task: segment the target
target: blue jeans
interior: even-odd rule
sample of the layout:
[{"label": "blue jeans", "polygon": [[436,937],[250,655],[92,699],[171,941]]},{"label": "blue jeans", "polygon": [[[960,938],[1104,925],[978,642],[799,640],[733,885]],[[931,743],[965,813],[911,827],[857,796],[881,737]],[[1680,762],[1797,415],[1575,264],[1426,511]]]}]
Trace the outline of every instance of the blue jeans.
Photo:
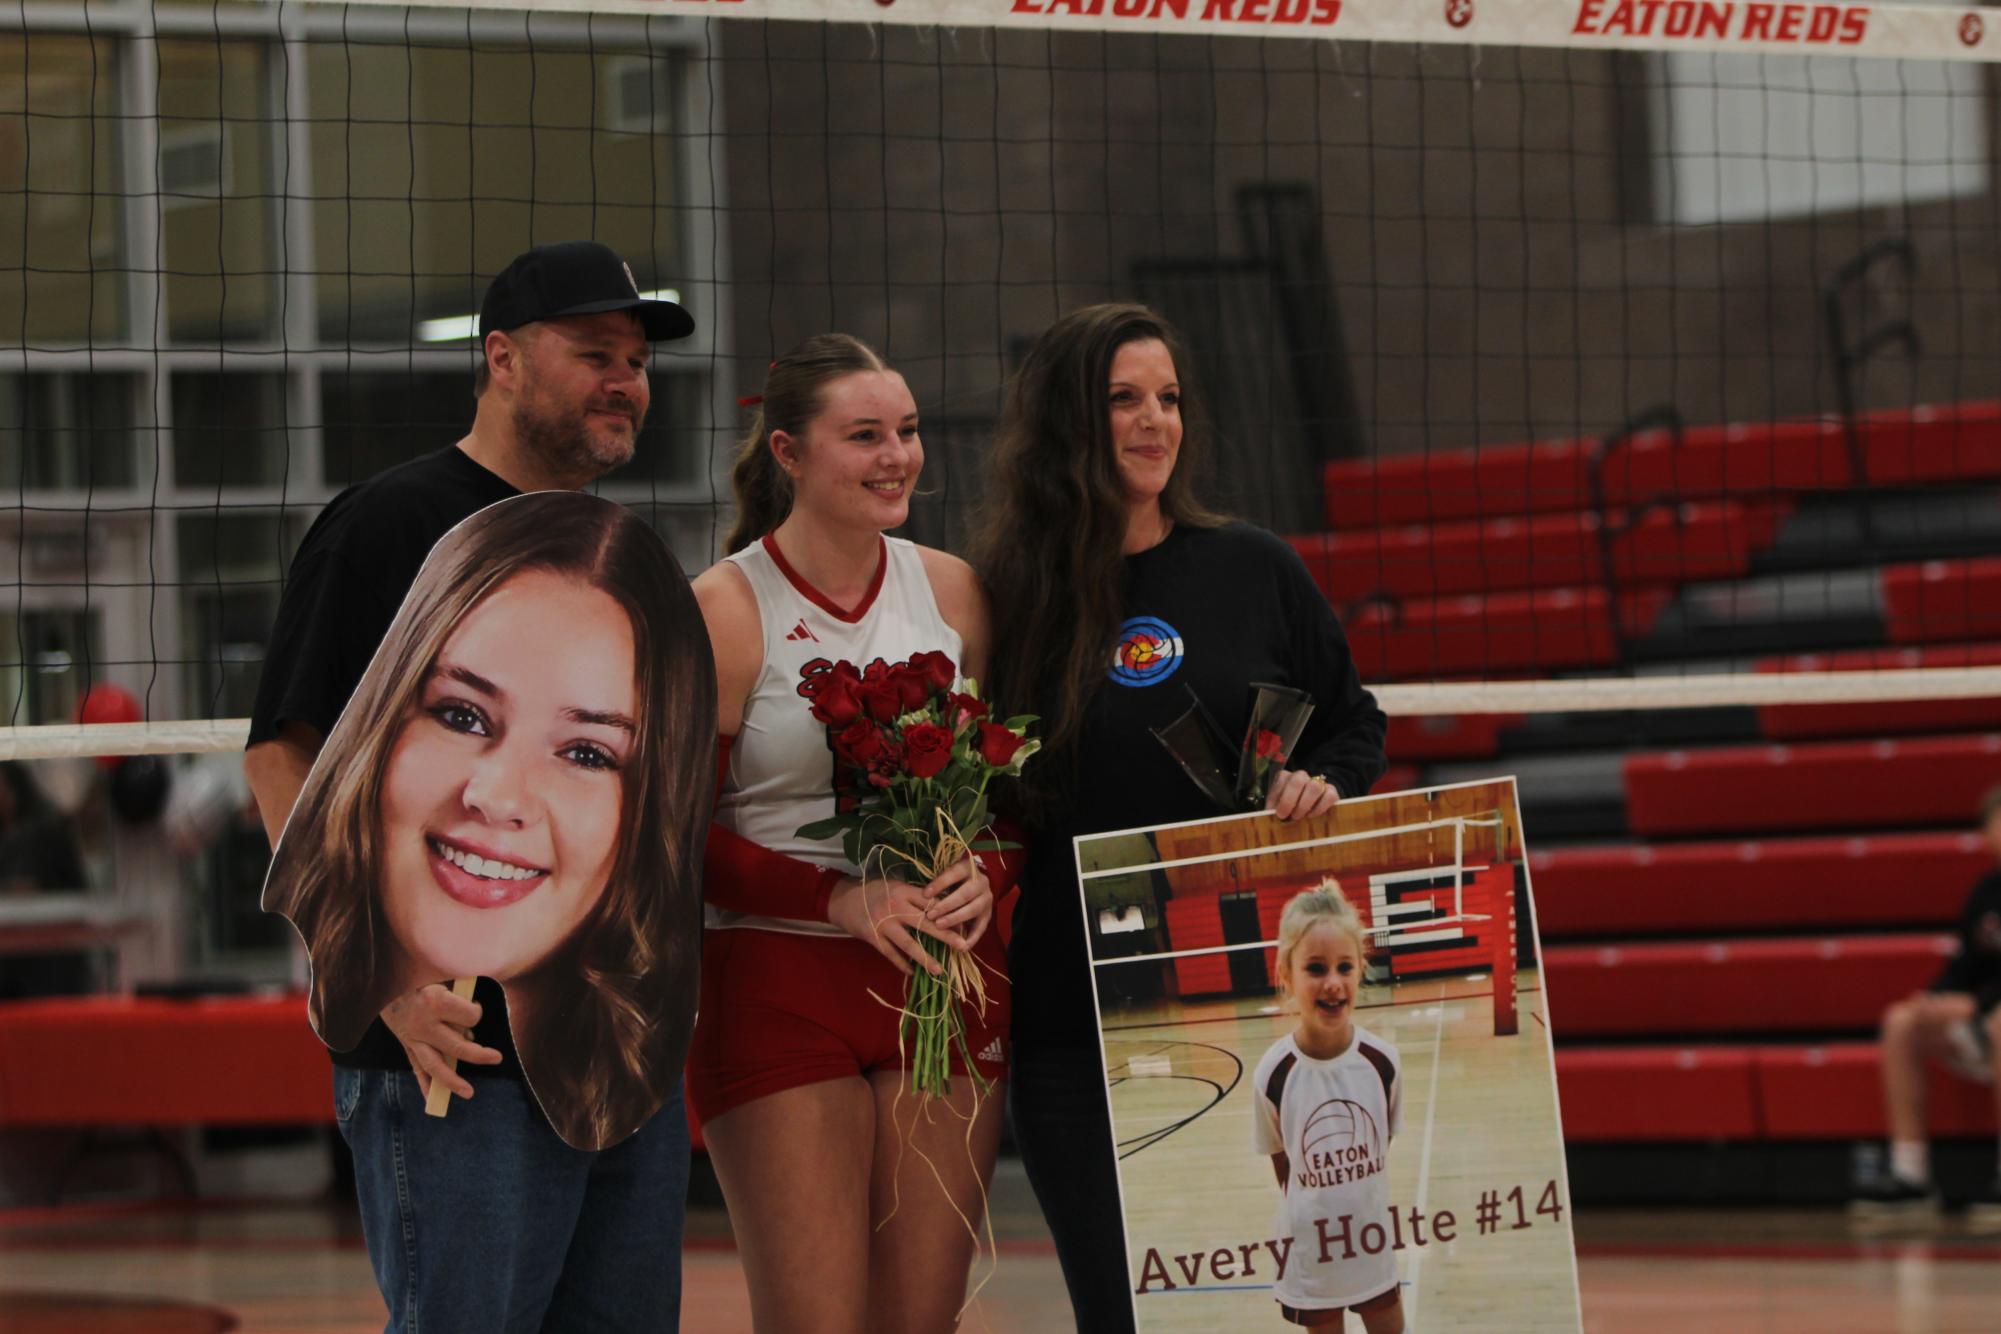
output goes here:
[{"label": "blue jeans", "polygon": [[538,1112],[524,1083],[508,1077],[475,1078],[475,1098],[453,1100],[446,1118],[427,1117],[413,1073],[335,1068],[337,1123],[352,1152],[367,1250],[389,1313],[388,1334],[640,1331],[678,1330],[682,1234],[691,1147],[680,1087],[648,1123],[628,1139],[601,1153],[581,1152],[564,1144]]}]

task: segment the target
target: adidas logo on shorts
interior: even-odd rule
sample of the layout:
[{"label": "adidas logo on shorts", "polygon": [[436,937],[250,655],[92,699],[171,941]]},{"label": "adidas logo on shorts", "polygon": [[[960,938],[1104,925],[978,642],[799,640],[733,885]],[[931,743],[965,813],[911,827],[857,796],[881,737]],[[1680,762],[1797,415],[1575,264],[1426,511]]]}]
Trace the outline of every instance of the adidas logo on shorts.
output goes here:
[{"label": "adidas logo on shorts", "polygon": [[979,1062],[999,1064],[1005,1062],[1000,1037],[996,1034],[983,1049],[973,1058]]}]

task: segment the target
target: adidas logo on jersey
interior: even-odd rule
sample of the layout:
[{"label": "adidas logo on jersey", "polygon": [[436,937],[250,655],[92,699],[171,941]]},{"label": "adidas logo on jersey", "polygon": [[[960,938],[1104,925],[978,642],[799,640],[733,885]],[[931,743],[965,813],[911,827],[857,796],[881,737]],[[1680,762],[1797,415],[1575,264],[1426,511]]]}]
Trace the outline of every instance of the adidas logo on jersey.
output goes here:
[{"label": "adidas logo on jersey", "polygon": [[996,1035],[989,1042],[975,1057],[975,1061],[991,1063],[1000,1063],[1004,1061],[1001,1039]]},{"label": "adidas logo on jersey", "polygon": [[786,633],[784,638],[789,641],[811,641],[816,643],[820,642],[812,632],[805,624],[802,617],[796,624],[794,628]]}]

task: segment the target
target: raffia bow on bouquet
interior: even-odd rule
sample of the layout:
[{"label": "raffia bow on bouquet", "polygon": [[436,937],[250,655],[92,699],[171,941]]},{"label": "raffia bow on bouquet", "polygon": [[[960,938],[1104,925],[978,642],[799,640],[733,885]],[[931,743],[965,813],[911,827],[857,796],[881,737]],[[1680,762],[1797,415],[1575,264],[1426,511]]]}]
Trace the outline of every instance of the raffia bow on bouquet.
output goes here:
[{"label": "raffia bow on bouquet", "polygon": [[[994,723],[973,679],[959,680],[956,666],[944,652],[924,652],[896,665],[877,660],[861,670],[848,661],[809,662],[799,689],[815,719],[827,726],[836,766],[836,815],[800,827],[799,836],[817,840],[839,837],[847,857],[867,876],[923,885],[974,852],[1013,847],[996,839],[989,828],[988,787],[998,775],[1016,775],[1041,744],[1027,737],[1030,714]],[[955,1047],[980,1090],[988,1088],[967,1050],[965,1008],[984,1014],[987,988],[976,959],[927,933],[917,932],[924,949],[944,970],[913,969],[902,1004],[899,1040],[909,1065],[912,1092],[936,1098],[950,1093],[950,1056]]]}]

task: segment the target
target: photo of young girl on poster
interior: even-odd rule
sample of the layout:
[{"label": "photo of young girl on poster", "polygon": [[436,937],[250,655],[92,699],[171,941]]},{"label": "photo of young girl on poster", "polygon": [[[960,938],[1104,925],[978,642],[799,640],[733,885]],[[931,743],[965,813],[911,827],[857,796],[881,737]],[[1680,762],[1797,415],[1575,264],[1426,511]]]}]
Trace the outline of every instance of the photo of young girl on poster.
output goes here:
[{"label": "photo of young girl on poster", "polygon": [[1256,811],[1079,836],[1073,843],[1116,1159],[1134,1327],[1144,1334],[1297,1327],[1383,1334],[1435,1328],[1504,1329],[1513,1334],[1578,1334],[1581,1322],[1565,1157],[1525,838],[1515,780],[1501,777],[1344,799],[1325,812],[1289,823]]},{"label": "photo of young girl on poster", "polygon": [[1324,1265],[1303,1263],[1319,1242],[1319,1218],[1386,1221],[1390,1208],[1386,1152],[1401,1127],[1401,1069],[1396,1048],[1354,1021],[1368,956],[1363,923],[1335,880],[1329,878],[1287,902],[1279,924],[1277,961],[1278,987],[1298,1017],[1296,1028],[1273,1043],[1255,1069],[1251,1086],[1257,1092],[1251,1138],[1255,1151],[1270,1157],[1281,1194],[1277,1236],[1291,1239],[1290,1255],[1301,1258],[1274,1287],[1285,1321],[1307,1327],[1341,1329],[1344,1309],[1356,1312],[1368,1334],[1400,1334],[1404,1326],[1395,1253],[1335,1252]]},{"label": "photo of young girl on poster", "polygon": [[464,520],[435,546],[309,776],[271,863],[263,905],[290,918],[311,954],[310,1020],[329,1048],[350,1049],[387,1002],[430,982],[483,975],[501,983],[525,1079],[559,1136],[578,1149],[603,1149],[632,1133],[662,1102],[680,1076],[696,1007],[700,937],[700,855],[712,801],[715,735],[712,655],[689,583],[659,536],[626,508],[585,494],[548,491],[505,500]]}]

